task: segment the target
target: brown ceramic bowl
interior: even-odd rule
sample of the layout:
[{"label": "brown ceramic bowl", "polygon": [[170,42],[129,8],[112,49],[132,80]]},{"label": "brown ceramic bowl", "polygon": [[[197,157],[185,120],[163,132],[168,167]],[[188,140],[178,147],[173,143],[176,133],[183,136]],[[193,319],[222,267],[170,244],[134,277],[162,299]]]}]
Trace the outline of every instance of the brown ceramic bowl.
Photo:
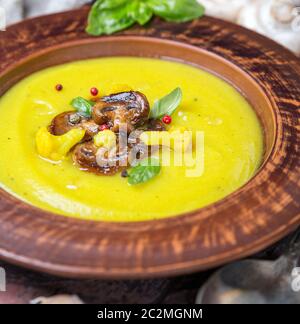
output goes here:
[{"label": "brown ceramic bowl", "polygon": [[256,111],[263,126],[265,137],[265,152],[264,163],[255,177],[239,190],[219,202],[191,213],[163,220],[134,223],[110,223],[74,220],[49,213],[21,202],[4,191],[0,190],[0,257],[4,260],[26,267],[54,274],[71,277],[130,278],[183,274],[220,265],[230,261],[250,255],[270,245],[294,229],[300,222],[300,135],[299,131],[300,105],[300,65],[298,59],[285,49],[270,40],[237,26],[217,19],[207,18],[184,24],[172,24],[156,20],[145,28],[133,28],[116,36],[93,38],[84,33],[87,9],[74,11],[30,20],[11,27],[0,35],[0,96],[21,79],[35,71],[64,62],[94,57],[123,55],[153,57],[182,61],[206,69],[233,84],[248,100]]}]

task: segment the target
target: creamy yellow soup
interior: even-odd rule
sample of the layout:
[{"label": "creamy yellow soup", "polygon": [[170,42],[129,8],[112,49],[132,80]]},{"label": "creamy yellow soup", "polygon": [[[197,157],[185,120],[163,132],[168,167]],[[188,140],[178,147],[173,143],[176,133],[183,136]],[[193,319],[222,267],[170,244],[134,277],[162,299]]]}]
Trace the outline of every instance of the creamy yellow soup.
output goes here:
[{"label": "creamy yellow soup", "polygon": [[[0,183],[1,187],[28,203],[49,211],[77,218],[104,221],[137,221],[157,219],[189,212],[217,201],[239,188],[253,176],[261,163],[263,151],[263,140],[262,131],[257,116],[244,98],[230,85],[213,75],[185,64],[153,59],[117,57],[119,58],[105,58],[75,62],[46,69],[33,74],[20,82],[7,92],[0,100]],[[35,135],[40,128],[49,125],[53,117],[62,112],[72,109],[69,103],[75,97],[80,96],[90,98],[89,88],[96,86],[102,96],[121,89],[124,84],[145,94],[152,106],[156,99],[163,97],[177,87],[181,87],[183,94],[183,101],[172,117],[172,126],[183,126],[194,132],[202,131],[204,135],[204,169],[201,176],[191,177],[186,176],[186,166],[164,166],[158,176],[143,184],[131,186],[119,174],[112,176],[99,176],[81,171],[73,163],[70,157],[59,163],[51,163],[38,157],[35,142]],[[59,92],[54,89],[59,82],[65,87]]]}]

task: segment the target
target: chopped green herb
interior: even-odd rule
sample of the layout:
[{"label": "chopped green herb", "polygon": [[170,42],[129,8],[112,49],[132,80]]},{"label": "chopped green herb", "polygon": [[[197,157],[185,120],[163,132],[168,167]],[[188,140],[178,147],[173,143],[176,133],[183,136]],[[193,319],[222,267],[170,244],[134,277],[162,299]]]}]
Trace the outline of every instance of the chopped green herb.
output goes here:
[{"label": "chopped green herb", "polygon": [[95,104],[95,102],[88,100],[85,99],[81,97],[76,97],[78,98],[74,98],[71,102],[71,105],[75,108],[78,113],[85,117],[91,117],[92,113],[92,108]]},{"label": "chopped green herb", "polygon": [[174,89],[171,93],[159,100],[155,102],[155,103],[150,113],[150,118],[157,119],[162,117],[166,115],[171,116],[173,112],[177,109],[180,104],[182,100],[182,90],[179,88]]},{"label": "chopped green herb", "polygon": [[128,173],[128,183],[131,185],[135,185],[141,183],[147,182],[148,181],[159,174],[161,169],[161,167],[157,158],[151,157],[146,159],[145,159],[131,169]]}]

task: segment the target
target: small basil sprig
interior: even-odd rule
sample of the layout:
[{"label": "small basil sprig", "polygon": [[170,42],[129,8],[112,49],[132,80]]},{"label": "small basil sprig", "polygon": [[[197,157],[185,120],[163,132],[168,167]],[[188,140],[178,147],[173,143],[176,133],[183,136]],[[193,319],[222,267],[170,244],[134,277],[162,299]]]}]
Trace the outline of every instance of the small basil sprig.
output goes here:
[{"label": "small basil sprig", "polygon": [[85,117],[91,117],[92,113],[92,108],[95,104],[95,102],[88,100],[85,99],[81,97],[77,97],[73,99],[70,104],[74,107],[79,114]]},{"label": "small basil sprig", "polygon": [[151,157],[143,160],[131,169],[128,173],[128,183],[131,185],[135,185],[141,183],[147,182],[148,181],[159,174],[161,169],[161,167],[157,158]]},{"label": "small basil sprig", "polygon": [[201,5],[195,0],[149,0],[149,5],[153,11],[155,15],[156,15],[168,21],[180,23],[181,22],[186,22],[203,16],[205,12],[205,8]]},{"label": "small basil sprig", "polygon": [[180,104],[183,96],[181,88],[177,88],[174,90],[169,94],[159,100],[156,101],[150,112],[150,116],[149,117],[154,119],[158,119],[166,115],[172,115],[172,114],[177,108]]},{"label": "small basil sprig", "polygon": [[127,28],[131,26],[136,22],[143,26],[150,21],[154,14],[168,21],[175,22],[185,22],[195,19],[204,15],[205,8],[196,1],[198,0],[97,0],[92,7],[88,19],[88,25],[86,30],[89,34],[94,35],[110,34]]}]

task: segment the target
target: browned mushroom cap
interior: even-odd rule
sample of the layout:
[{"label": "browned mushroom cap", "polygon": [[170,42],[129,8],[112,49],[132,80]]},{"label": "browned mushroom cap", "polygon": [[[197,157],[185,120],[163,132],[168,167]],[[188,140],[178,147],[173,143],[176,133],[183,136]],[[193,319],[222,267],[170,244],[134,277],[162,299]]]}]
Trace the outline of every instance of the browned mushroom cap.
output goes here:
[{"label": "browned mushroom cap", "polygon": [[138,126],[143,124],[147,121],[149,114],[150,110],[149,103],[147,99],[143,94],[139,92],[123,92],[100,98],[92,110],[92,116],[95,122],[100,125],[106,123],[111,126],[113,131],[118,132],[120,124],[127,124],[127,131],[130,132],[134,130]]},{"label": "browned mushroom cap", "polygon": [[136,163],[135,161],[143,159],[148,157],[152,155],[159,150],[159,146],[148,146],[141,142],[140,135],[145,131],[165,131],[166,129],[164,124],[159,120],[153,119],[149,119],[143,126],[131,132],[128,138],[128,142],[129,160],[130,164],[132,165]]},{"label": "browned mushroom cap", "polygon": [[67,111],[69,112],[64,112],[56,116],[52,121],[49,127],[49,131],[54,135],[60,136],[66,133],[75,127],[78,127],[81,122],[83,117],[82,117],[77,113],[73,111]]},{"label": "browned mushroom cap", "polygon": [[80,127],[86,131],[86,132],[85,136],[83,140],[85,141],[89,141],[90,140],[100,131],[99,126],[99,125],[95,123],[92,119],[88,120],[83,120],[81,124],[80,123]]},{"label": "browned mushroom cap", "polygon": [[165,131],[166,129],[165,125],[164,124],[161,120],[157,119],[149,119],[146,124],[142,127],[139,129],[146,131]]},{"label": "browned mushroom cap", "polygon": [[113,175],[125,168],[125,167],[120,165],[120,160],[125,158],[126,159],[128,158],[124,155],[117,154],[114,160],[107,158],[104,154],[101,161],[102,163],[100,164],[98,152],[99,150],[92,141],[79,144],[74,148],[73,155],[73,160],[75,164],[79,166],[81,170],[91,172],[100,175]]},{"label": "browned mushroom cap", "polygon": [[54,135],[60,136],[66,133],[74,128],[81,128],[85,130],[86,134],[83,140],[86,141],[91,139],[95,135],[99,132],[99,125],[95,123],[92,119],[88,119],[82,116],[78,113],[73,111],[69,111],[60,114],[55,117],[52,121],[49,127],[49,131]]}]

